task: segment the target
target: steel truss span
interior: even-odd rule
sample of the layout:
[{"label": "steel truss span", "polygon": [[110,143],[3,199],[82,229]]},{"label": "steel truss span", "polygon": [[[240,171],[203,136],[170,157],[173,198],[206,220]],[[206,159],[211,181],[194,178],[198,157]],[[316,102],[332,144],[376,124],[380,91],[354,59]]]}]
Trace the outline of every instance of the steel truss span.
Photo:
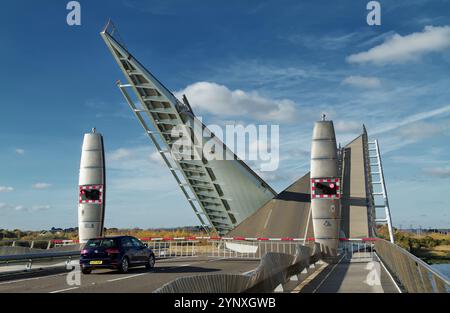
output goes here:
[{"label": "steel truss span", "polygon": [[[208,130],[194,114],[186,98],[181,102],[133,57],[122,42],[113,24],[109,21],[101,35],[113,56],[126,78],[127,84],[117,83],[122,94],[139,122],[163,159],[201,223],[207,230],[210,226],[220,234],[224,234],[228,232],[276,195],[275,191]],[[223,160],[207,160],[202,155],[205,139],[224,151],[214,151],[227,157]],[[193,154],[202,156],[198,158],[192,158],[192,153],[187,154],[177,149],[177,142],[180,138],[179,131],[187,132],[188,136],[183,136],[183,140],[189,140],[194,148]],[[203,130],[200,134],[193,129]]]}]

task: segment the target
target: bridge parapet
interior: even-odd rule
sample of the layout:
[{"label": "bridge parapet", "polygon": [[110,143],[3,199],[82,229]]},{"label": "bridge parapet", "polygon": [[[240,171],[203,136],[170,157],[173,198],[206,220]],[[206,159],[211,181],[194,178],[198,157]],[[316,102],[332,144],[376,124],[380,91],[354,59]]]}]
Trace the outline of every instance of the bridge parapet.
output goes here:
[{"label": "bridge parapet", "polygon": [[321,255],[320,248],[316,245],[312,247],[307,247],[297,244],[297,249],[295,254],[290,254],[271,252],[266,253],[262,258],[258,267],[253,271],[246,275],[230,274],[213,274],[184,277],[179,278],[163,286],[155,291],[155,293],[230,293],[253,292],[271,292],[275,290],[277,286],[285,284],[292,276],[299,275],[303,271],[308,269],[310,265],[318,261]]},{"label": "bridge parapet", "polygon": [[388,268],[389,270],[401,284],[407,293],[450,293],[450,282],[443,275],[421,260],[402,248],[385,240],[380,239],[380,240],[375,241],[375,249],[377,254]]}]

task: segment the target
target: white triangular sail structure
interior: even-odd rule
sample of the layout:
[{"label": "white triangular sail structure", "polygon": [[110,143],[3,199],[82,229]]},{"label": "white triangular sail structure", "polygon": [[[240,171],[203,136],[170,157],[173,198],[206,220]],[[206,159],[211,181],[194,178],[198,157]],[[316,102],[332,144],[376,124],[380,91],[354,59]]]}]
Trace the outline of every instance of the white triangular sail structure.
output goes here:
[{"label": "white triangular sail structure", "polygon": [[[124,84],[118,82],[118,86],[136,117],[154,144],[176,180],[183,193],[204,227],[212,226],[220,235],[228,232],[276,195],[275,191],[243,162],[202,124],[200,120],[196,118],[186,98],[181,102],[132,56],[121,41],[113,25],[110,21],[101,34],[111,53],[125,76],[128,83]],[[225,159],[215,160],[206,159],[201,153],[205,147],[205,137],[214,146],[209,153],[218,154],[226,157]],[[181,138],[194,144],[192,150],[187,152],[179,148]],[[127,90],[133,90],[134,98],[129,94]],[[192,158],[193,154],[202,157]],[[199,133],[193,129],[200,129]]]}]

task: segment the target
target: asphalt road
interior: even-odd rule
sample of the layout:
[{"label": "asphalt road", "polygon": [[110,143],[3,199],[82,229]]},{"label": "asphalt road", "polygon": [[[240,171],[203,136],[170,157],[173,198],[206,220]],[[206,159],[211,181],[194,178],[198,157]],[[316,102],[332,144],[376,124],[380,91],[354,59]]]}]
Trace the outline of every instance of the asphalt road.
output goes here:
[{"label": "asphalt road", "polygon": [[162,260],[157,261],[155,268],[149,271],[142,267],[134,268],[130,269],[128,273],[122,274],[112,270],[97,270],[89,275],[77,275],[71,272],[69,278],[75,281],[79,276],[81,285],[69,285],[67,282],[68,276],[68,272],[51,274],[45,276],[25,277],[21,276],[0,282],[0,293],[55,293],[66,292],[85,293],[118,292],[127,292],[146,293],[154,291],[163,285],[179,277],[201,274],[228,273],[242,274],[254,270],[258,265],[260,261],[248,260],[215,259],[203,257],[188,257]]}]

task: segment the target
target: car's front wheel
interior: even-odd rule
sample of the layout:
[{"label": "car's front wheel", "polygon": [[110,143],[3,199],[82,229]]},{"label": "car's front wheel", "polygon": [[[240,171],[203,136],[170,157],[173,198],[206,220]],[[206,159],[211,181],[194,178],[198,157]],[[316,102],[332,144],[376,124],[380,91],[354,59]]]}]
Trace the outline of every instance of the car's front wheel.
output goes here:
[{"label": "car's front wheel", "polygon": [[154,268],[155,264],[155,259],[154,255],[150,255],[146,264],[146,268],[149,269],[150,269]]},{"label": "car's front wheel", "polygon": [[124,257],[122,260],[122,261],[119,267],[119,271],[122,273],[126,273],[128,271],[129,267],[129,262],[127,257]]},{"label": "car's front wheel", "polygon": [[91,269],[83,268],[82,271],[83,274],[90,274],[91,273]]}]

